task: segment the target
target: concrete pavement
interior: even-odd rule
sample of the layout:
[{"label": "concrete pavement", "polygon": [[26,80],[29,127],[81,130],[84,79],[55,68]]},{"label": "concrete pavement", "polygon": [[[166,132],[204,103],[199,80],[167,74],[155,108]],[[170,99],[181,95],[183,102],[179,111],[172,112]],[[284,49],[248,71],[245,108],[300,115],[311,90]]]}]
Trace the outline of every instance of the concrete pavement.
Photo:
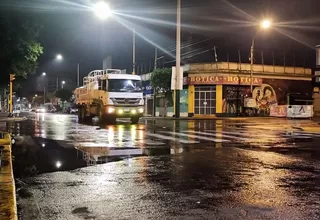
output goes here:
[{"label": "concrete pavement", "polygon": [[4,146],[3,147],[0,170],[0,220],[16,220],[17,218],[16,198],[15,189],[15,184],[13,176],[12,162],[11,155],[11,146],[10,144],[11,140],[10,136],[4,139],[0,139],[0,146]]}]

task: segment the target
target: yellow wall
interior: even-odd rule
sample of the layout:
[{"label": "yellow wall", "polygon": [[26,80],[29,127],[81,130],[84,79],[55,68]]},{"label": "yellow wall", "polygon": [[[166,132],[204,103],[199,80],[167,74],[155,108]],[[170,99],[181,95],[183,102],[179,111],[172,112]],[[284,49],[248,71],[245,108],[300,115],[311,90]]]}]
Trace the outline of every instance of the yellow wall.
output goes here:
[{"label": "yellow wall", "polygon": [[222,102],[223,98],[222,97],[223,85],[216,85],[216,112],[217,114],[222,113]]},{"label": "yellow wall", "polygon": [[194,107],[195,99],[194,101],[195,97],[195,92],[194,94],[195,89],[194,85],[189,85],[188,88],[188,113],[194,113]]}]

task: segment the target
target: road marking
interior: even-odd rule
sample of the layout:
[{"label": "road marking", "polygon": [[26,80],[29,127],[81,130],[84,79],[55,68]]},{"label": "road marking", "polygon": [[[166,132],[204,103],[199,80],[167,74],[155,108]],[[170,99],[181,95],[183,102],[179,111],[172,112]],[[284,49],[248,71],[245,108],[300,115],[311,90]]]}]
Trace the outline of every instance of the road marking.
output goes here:
[{"label": "road marking", "polygon": [[146,135],[148,136],[157,138],[162,139],[169,140],[182,143],[188,144],[192,144],[201,143],[197,141],[192,141],[178,138],[167,136],[159,134],[148,133],[147,131]]},{"label": "road marking", "polygon": [[215,142],[219,143],[226,142],[231,142],[228,140],[220,139],[212,138],[201,136],[194,135],[181,133],[175,132],[163,131],[160,133],[165,133],[173,135],[177,135],[181,136],[188,137],[196,139],[206,140]]},{"label": "road marking", "polygon": [[[188,132],[198,134],[206,135],[211,136],[216,136],[217,138],[217,135],[221,135],[218,133],[222,133],[221,134],[223,138],[225,137],[233,139],[241,140],[246,141],[250,141],[253,139],[251,138],[247,138],[235,136],[228,135],[224,134],[225,132],[208,133],[207,132],[193,131],[192,131],[185,131],[183,132]],[[232,133],[231,131],[230,133]],[[237,132],[236,134],[238,134]]]}]

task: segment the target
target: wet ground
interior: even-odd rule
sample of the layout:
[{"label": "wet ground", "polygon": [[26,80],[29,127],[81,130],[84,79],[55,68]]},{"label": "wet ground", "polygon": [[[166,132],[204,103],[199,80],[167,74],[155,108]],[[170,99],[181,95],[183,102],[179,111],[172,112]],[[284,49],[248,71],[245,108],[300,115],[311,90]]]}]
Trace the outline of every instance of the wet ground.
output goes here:
[{"label": "wet ground", "polygon": [[217,120],[192,120],[188,121],[158,120],[141,120],[138,125],[132,125],[126,120],[118,121],[117,125],[77,124],[77,116],[53,114],[27,114],[29,121],[0,123],[0,129],[10,131],[18,136],[13,152],[15,157],[14,166],[19,192],[19,201],[20,219],[320,219],[320,133],[305,132],[296,128],[298,124],[310,123],[310,121],[296,121],[281,119]]}]

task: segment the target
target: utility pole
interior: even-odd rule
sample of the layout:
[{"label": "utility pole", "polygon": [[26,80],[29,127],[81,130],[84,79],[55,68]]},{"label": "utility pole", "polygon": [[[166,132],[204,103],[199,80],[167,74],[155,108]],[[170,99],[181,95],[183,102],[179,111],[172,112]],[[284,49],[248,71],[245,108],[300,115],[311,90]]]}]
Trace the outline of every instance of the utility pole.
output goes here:
[{"label": "utility pole", "polygon": [[45,105],[46,99],[46,87],[44,85],[44,98],[43,101]]},{"label": "utility pole", "polygon": [[77,87],[80,87],[80,66],[78,62],[77,67]]},{"label": "utility pole", "polygon": [[176,47],[176,79],[175,98],[175,116],[176,118],[180,118],[180,92],[178,87],[181,75],[180,68],[181,50],[181,0],[177,0],[177,20]]},{"label": "utility pole", "polygon": [[254,49],[255,39],[253,36],[252,43],[250,53],[250,87],[251,95],[252,97],[253,87],[253,70],[254,54]]},{"label": "utility pole", "polygon": [[58,92],[59,88],[59,80],[60,79],[56,78],[56,89]]},{"label": "utility pole", "polygon": [[10,89],[9,98],[9,112],[12,113],[13,107],[13,93],[12,95],[13,91],[13,87],[12,89],[13,85],[12,84],[15,79],[15,74],[10,74],[10,81],[9,88],[10,86],[9,91]]},{"label": "utility pole", "polygon": [[[157,116],[156,115],[156,90],[157,89],[153,88],[153,117]],[[158,51],[157,47],[156,46],[155,51],[155,55],[154,66],[154,70],[158,69],[157,68]]]},{"label": "utility pole", "polygon": [[136,73],[136,32],[134,28],[133,33],[133,67],[132,74],[135,75]]}]

